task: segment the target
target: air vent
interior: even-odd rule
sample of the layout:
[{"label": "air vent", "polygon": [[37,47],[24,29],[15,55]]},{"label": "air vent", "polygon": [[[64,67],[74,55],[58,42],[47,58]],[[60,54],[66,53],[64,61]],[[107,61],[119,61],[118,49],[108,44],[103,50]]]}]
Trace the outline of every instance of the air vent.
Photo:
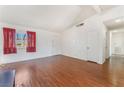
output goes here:
[{"label": "air vent", "polygon": [[79,27],[84,25],[84,23],[79,23],[81,24],[76,25],[76,27]]}]

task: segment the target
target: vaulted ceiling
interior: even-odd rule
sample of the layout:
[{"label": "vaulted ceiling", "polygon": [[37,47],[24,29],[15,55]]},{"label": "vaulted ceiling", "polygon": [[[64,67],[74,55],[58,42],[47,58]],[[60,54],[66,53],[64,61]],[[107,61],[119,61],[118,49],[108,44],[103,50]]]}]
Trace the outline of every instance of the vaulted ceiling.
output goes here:
[{"label": "vaulted ceiling", "polygon": [[66,29],[77,23],[86,19],[91,16],[92,16],[97,13],[107,11],[107,10],[112,8],[116,6],[100,6],[82,5],[30,5],[30,6],[28,5],[24,6],[25,5],[18,6],[14,6],[10,5],[12,6],[0,6],[0,21],[3,22],[19,25],[26,26],[32,26],[30,27],[45,29],[51,31],[57,32],[61,32],[61,31]]}]

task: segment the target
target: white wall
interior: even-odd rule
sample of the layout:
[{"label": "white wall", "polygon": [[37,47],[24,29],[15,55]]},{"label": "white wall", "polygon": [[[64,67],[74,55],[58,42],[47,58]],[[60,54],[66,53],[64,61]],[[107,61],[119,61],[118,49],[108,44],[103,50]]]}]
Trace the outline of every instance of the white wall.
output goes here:
[{"label": "white wall", "polygon": [[[14,62],[26,60],[31,59],[39,58],[55,55],[60,54],[61,51],[59,47],[61,46],[59,41],[59,37],[60,37],[58,33],[50,32],[40,29],[35,29],[27,27],[24,27],[16,25],[8,24],[4,23],[0,23],[0,31],[1,29],[0,34],[0,62],[5,63]],[[2,42],[3,37],[2,28],[5,27],[15,28],[17,32],[21,32],[21,31],[23,32],[28,30],[31,31],[35,31],[36,33],[36,48],[37,46],[36,50],[37,48],[36,52],[32,53],[28,53],[24,51],[19,51],[18,49],[17,54],[8,54],[4,55],[3,52],[3,42]],[[54,48],[52,42],[53,40],[56,44],[55,43]]]},{"label": "white wall", "polygon": [[[83,45],[86,45],[87,41],[86,36],[87,38],[87,34],[85,31],[83,35],[83,31],[81,29],[83,28],[78,28],[74,26],[75,27],[73,27],[70,29],[66,31],[62,34],[62,46],[63,44],[62,49],[62,54],[65,55],[73,57],[78,58],[85,60],[87,59],[86,47]],[[83,39],[85,40],[82,40]]]},{"label": "white wall", "polygon": [[[106,44],[110,42],[106,40],[106,39],[110,38],[106,36],[107,29],[104,24],[104,21],[106,21],[120,17],[124,16],[124,12],[123,12],[119,10],[124,10],[124,6],[118,6],[120,7],[113,8],[113,9],[108,11],[101,14],[96,14],[96,15],[89,18],[84,21],[85,25],[83,27],[79,29],[80,28],[73,27],[63,33],[62,41],[63,49],[62,51],[64,55],[65,55],[81,59],[86,60],[96,61],[96,62],[101,64],[105,62],[105,59],[109,57],[107,50],[109,50],[109,48],[106,49],[106,47],[110,47]],[[88,47],[90,46],[91,51],[87,52],[87,45]],[[93,33],[88,33],[91,32],[94,31]],[[94,37],[92,36],[93,34],[94,36]],[[98,36],[95,36],[96,35]]]},{"label": "white wall", "polygon": [[2,48],[2,31],[0,31],[0,63],[1,65],[2,53],[3,55]]},{"label": "white wall", "polygon": [[116,29],[116,33],[115,31],[111,31],[112,36],[111,39],[111,54],[114,55],[112,54],[120,55],[124,55],[124,29],[118,30],[120,29]]},{"label": "white wall", "polygon": [[105,52],[106,56],[105,54],[107,60],[111,55],[110,46],[111,41],[110,43],[111,37],[110,31],[107,31],[106,34],[106,49],[105,47],[106,51],[105,49],[106,54]]},{"label": "white wall", "polygon": [[[106,29],[99,15],[96,15],[84,21],[84,26],[76,28],[78,27],[75,26],[68,30],[63,32],[62,38],[62,42],[63,48],[62,53],[65,55],[77,58],[85,60],[89,60],[94,61],[100,64],[102,64],[105,60],[105,49],[106,33]],[[88,49],[87,51],[87,47],[90,47],[89,51]],[[94,37],[93,35],[94,33]]]},{"label": "white wall", "polygon": [[[23,27],[15,25],[5,24],[0,24],[1,31],[0,32],[1,37],[2,37],[2,27],[4,26],[8,26],[14,28],[15,28],[19,31],[24,31],[29,30],[36,31],[37,33],[37,52],[35,53],[29,53],[21,52],[21,50],[18,54],[14,54],[4,55],[2,54],[3,50],[2,48],[3,44],[1,39],[0,37],[0,53],[1,61],[5,63],[18,61],[23,60],[31,59],[36,58],[44,57],[53,55],[57,54],[61,54],[61,50],[62,50],[62,54],[73,57],[81,59],[86,60],[96,61],[97,63],[101,64],[105,61],[106,55],[106,32],[107,30],[103,23],[105,21],[123,16],[124,16],[124,12],[123,12],[119,10],[124,10],[124,6],[120,6],[120,7],[115,8],[106,12],[103,14],[97,14],[83,21],[85,22],[84,26],[82,27],[77,28],[74,26],[71,28],[67,30],[62,32],[60,35],[56,33],[46,31],[42,29],[35,29],[27,27]],[[62,45],[60,42],[60,36],[61,37]],[[90,47],[90,48],[88,51],[87,48]]]}]

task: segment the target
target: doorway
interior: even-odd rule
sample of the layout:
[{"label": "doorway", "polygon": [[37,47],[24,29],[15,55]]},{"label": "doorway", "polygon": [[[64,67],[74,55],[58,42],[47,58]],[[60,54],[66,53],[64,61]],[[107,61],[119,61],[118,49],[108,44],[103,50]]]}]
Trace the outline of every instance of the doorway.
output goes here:
[{"label": "doorway", "polygon": [[112,56],[124,56],[124,28],[119,29],[109,30],[108,29],[107,33],[106,37],[107,35],[107,38],[106,41],[107,39],[106,44],[106,58],[108,58]]}]

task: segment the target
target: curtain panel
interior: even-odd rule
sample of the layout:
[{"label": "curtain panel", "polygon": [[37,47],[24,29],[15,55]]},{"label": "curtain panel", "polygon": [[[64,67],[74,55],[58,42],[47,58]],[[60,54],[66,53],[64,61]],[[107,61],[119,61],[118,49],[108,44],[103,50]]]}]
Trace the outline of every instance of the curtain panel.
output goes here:
[{"label": "curtain panel", "polygon": [[9,54],[16,53],[17,52],[15,39],[16,31],[16,30],[12,28],[8,28],[4,27],[3,30],[4,41],[3,39],[4,44],[3,48],[4,54]]},{"label": "curtain panel", "polygon": [[27,52],[36,52],[36,32],[28,31],[27,32]]}]

